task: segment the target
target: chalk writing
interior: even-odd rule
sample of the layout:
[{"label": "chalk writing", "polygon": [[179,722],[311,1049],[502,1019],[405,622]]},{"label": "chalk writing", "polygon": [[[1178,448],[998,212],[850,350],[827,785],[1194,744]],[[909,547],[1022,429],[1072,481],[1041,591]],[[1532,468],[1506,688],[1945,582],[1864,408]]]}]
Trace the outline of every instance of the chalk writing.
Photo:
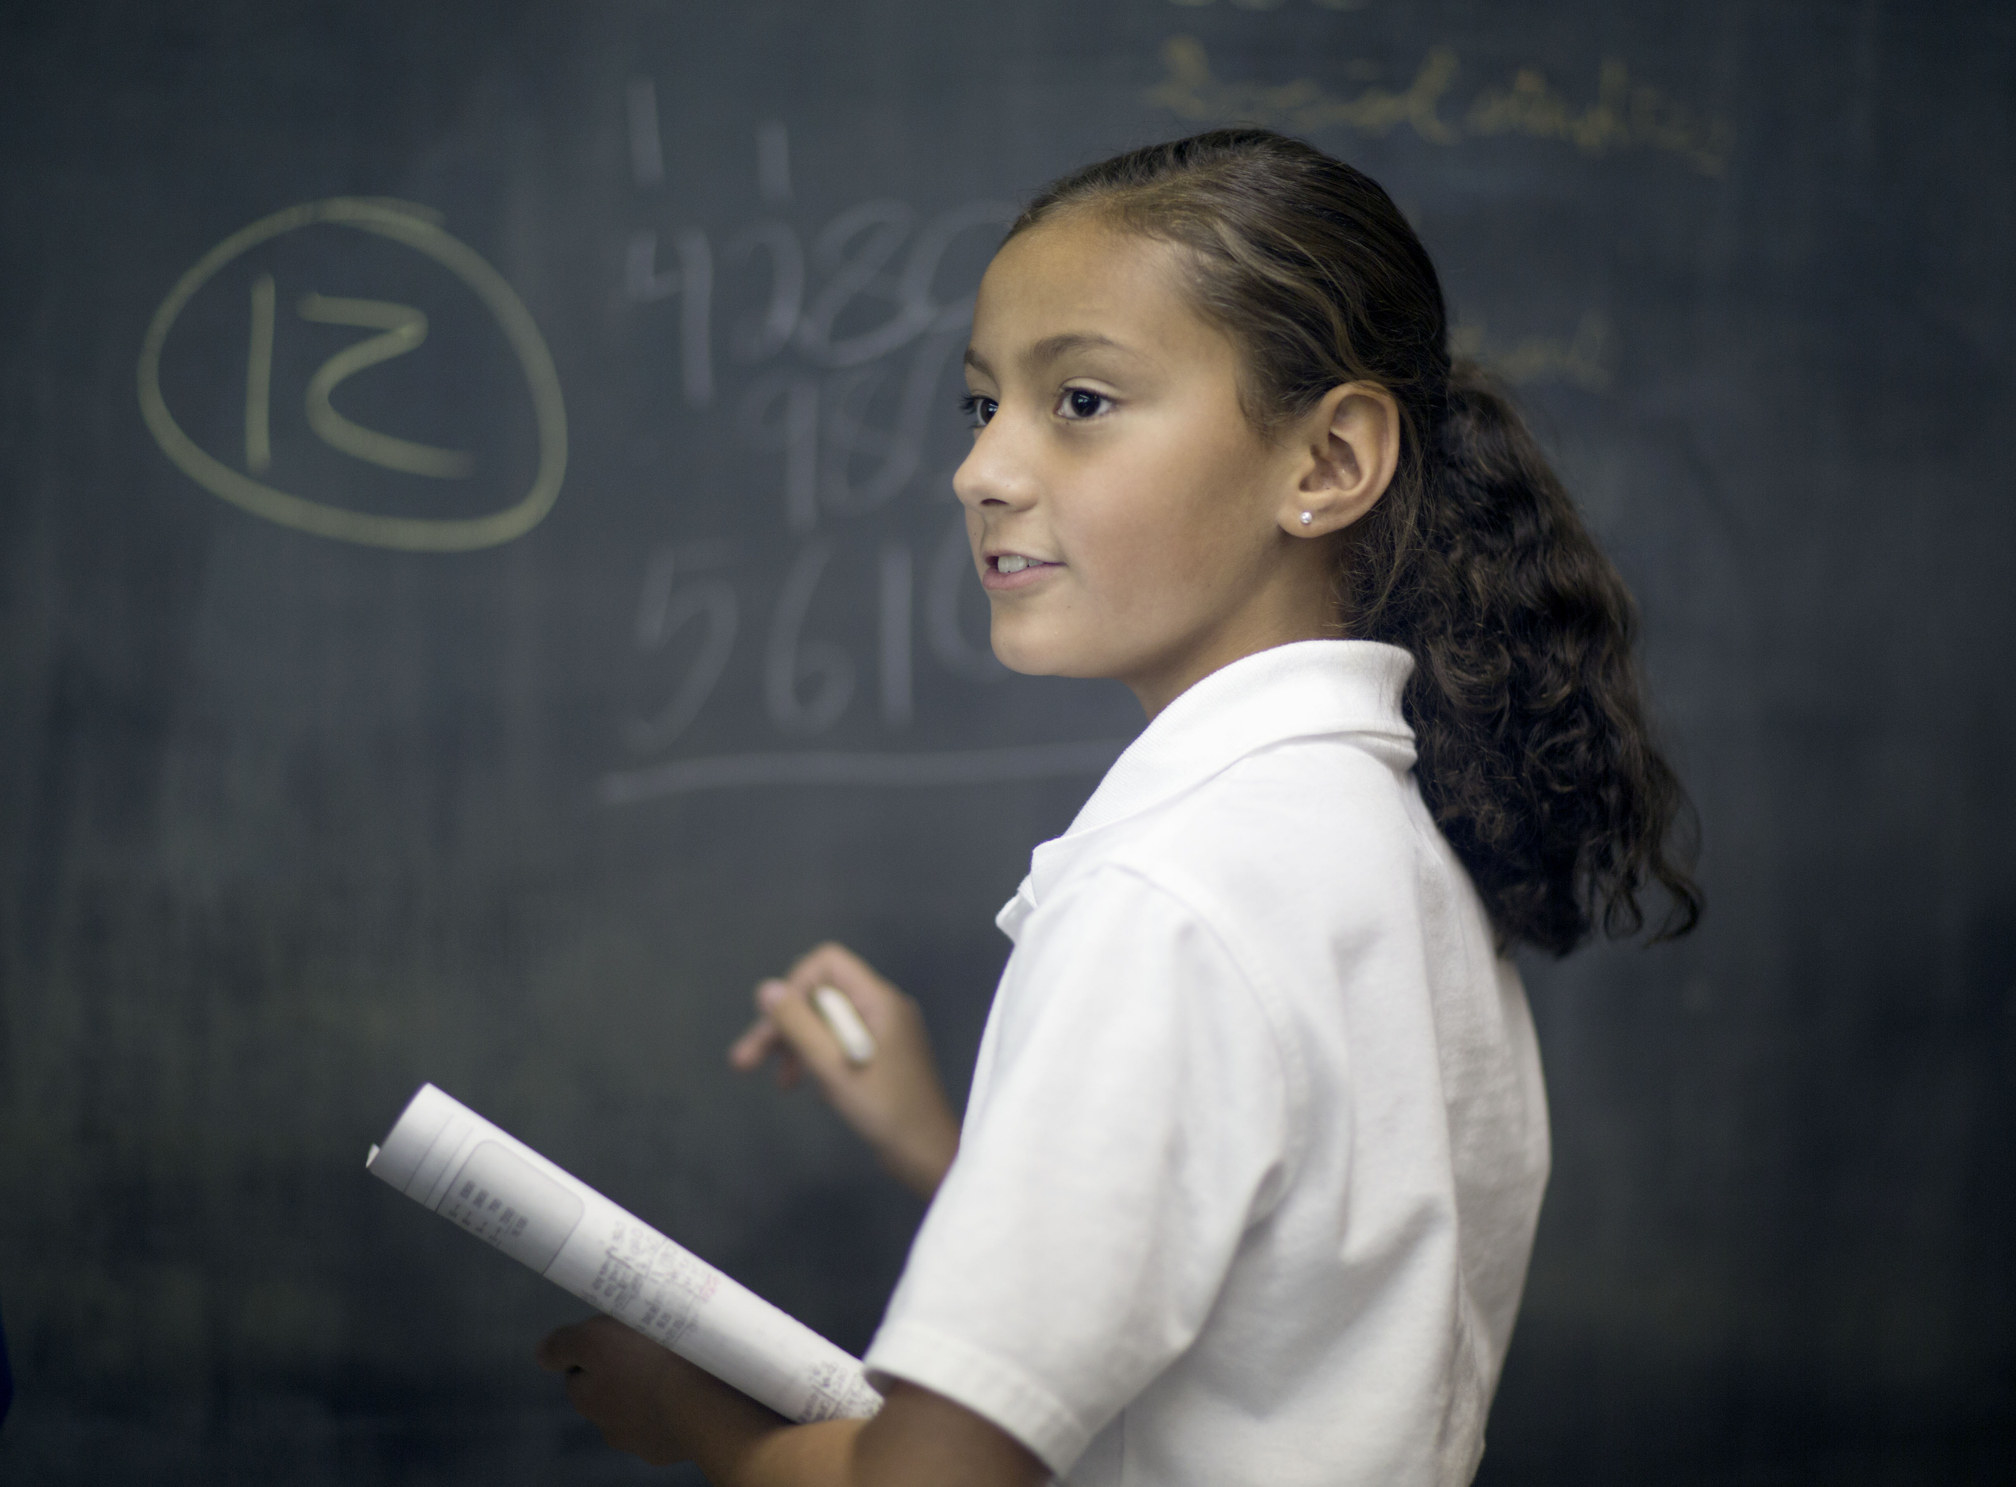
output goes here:
[{"label": "chalk writing", "polygon": [[[148,325],[138,363],[138,395],[144,422],[172,463],[218,497],[277,524],[336,540],[417,551],[467,551],[511,541],[536,525],[556,501],[566,469],[567,445],[564,403],[553,363],[535,323],[507,282],[480,256],[442,229],[435,214],[403,204],[368,198],[333,198],[279,211],[235,233],[207,253],[176,282]],[[318,225],[336,225],[404,245],[447,269],[488,311],[512,351],[530,394],[539,449],[529,489],[504,508],[476,517],[432,518],[371,514],[284,491],[266,481],[272,462],[269,426],[277,289],[270,274],[253,280],[248,338],[243,473],[205,449],[180,426],[162,393],[161,366],[164,350],[183,310],[227,265],[261,244]],[[308,382],[303,401],[311,429],[334,449],[384,468],[433,479],[463,479],[475,468],[469,453],[406,440],[360,425],[337,412],[330,398],[338,384],[368,367],[412,351],[426,338],[426,316],[415,307],[374,300],[332,298],[310,291],[298,304],[303,319],[379,330],[327,360]]]},{"label": "chalk writing", "polygon": [[709,542],[661,547],[648,559],[636,626],[636,648],[647,653],[661,651],[678,632],[697,620],[705,626],[695,659],[661,710],[649,718],[632,722],[626,726],[625,742],[638,752],[660,749],[675,741],[699,714],[729,661],[740,624],[740,602],[733,584],[718,572],[732,561],[732,549],[722,542]]},{"label": "chalk writing", "polygon": [[[790,139],[781,121],[756,125],[752,163],[759,206],[754,220],[722,229],[662,213],[629,229],[622,242],[619,296],[643,333],[668,337],[677,348],[677,397],[691,408],[726,407],[728,429],[755,457],[750,470],[752,532],[734,540],[678,538],[647,554],[633,622],[633,646],[646,674],[634,713],[618,727],[625,751],[649,757],[690,743],[725,687],[759,702],[750,751],[637,763],[605,774],[599,793],[609,804],[725,787],[949,785],[1097,772],[1118,752],[1114,741],[926,751],[803,748],[862,718],[892,742],[918,725],[920,666],[963,685],[986,686],[1006,676],[981,634],[962,630],[961,606],[977,589],[963,521],[950,500],[950,468],[929,451],[962,441],[951,408],[981,255],[1014,215],[1007,203],[976,200],[929,212],[889,196],[846,205],[816,225],[794,222]],[[638,79],[625,92],[632,179],[642,188],[658,184],[640,163],[681,158],[658,134],[656,91]],[[946,507],[944,524],[919,543],[897,503],[917,490]]]},{"label": "chalk writing", "polygon": [[684,393],[688,403],[705,407],[712,399],[711,307],[713,292],[713,257],[706,234],[688,228],[675,235],[676,267],[658,268],[658,235],[646,229],[631,236],[625,262],[625,296],[633,302],[643,304],[678,296],[680,300],[679,336]]},{"label": "chalk writing", "polygon": [[830,751],[740,754],[686,759],[605,774],[597,792],[606,804],[627,804],[663,796],[725,788],[763,786],[827,786],[919,788],[1038,780],[1098,774],[1108,768],[1127,743],[1123,738],[959,751],[915,752]]},{"label": "chalk writing", "polygon": [[803,625],[815,590],[831,556],[831,543],[817,539],[800,548],[787,575],[774,614],[764,654],[764,699],[771,721],[783,732],[817,734],[829,729],[845,709],[854,689],[853,665],[846,653],[831,641],[803,639]]},{"label": "chalk writing", "polygon": [[1445,46],[1431,48],[1404,89],[1369,83],[1353,92],[1337,92],[1308,77],[1278,84],[1227,81],[1215,76],[1205,47],[1193,37],[1177,36],[1164,43],[1165,77],[1146,91],[1147,101],[1187,119],[1205,122],[1249,122],[1313,134],[1338,127],[1377,137],[1405,127],[1427,143],[1448,146],[1467,138],[1514,135],[1569,143],[1590,156],[1642,149],[1674,155],[1704,175],[1723,175],[1735,142],[1730,121],[1683,106],[1650,84],[1634,82],[1624,61],[1612,58],[1600,63],[1595,101],[1578,106],[1549,84],[1539,68],[1520,68],[1508,86],[1486,88],[1460,109],[1449,96],[1461,68],[1456,52]]},{"label": "chalk writing", "polygon": [[330,297],[310,292],[300,302],[299,313],[304,320],[379,329],[382,333],[358,342],[326,360],[308,380],[305,395],[306,414],[311,429],[332,446],[359,459],[397,471],[436,478],[463,478],[473,472],[474,460],[470,453],[439,448],[365,428],[335,411],[330,395],[341,382],[375,364],[415,351],[427,338],[427,316],[415,307],[383,301]]},{"label": "chalk writing", "polygon": [[[720,540],[661,545],[648,556],[635,619],[634,644],[640,655],[667,653],[674,638],[691,629],[698,639],[682,672],[663,681],[665,702],[655,710],[624,725],[624,743],[635,752],[654,752],[675,742],[693,724],[722,678],[742,629],[748,575],[738,573],[737,546]],[[960,591],[974,582],[963,518],[952,522],[932,553],[919,591],[918,563],[909,542],[884,538],[873,566],[876,651],[873,673],[881,722],[889,731],[907,731],[914,718],[914,646],[920,613],[926,651],[949,674],[966,681],[993,682],[1007,675],[984,642],[964,635],[958,612]],[[796,549],[764,631],[762,689],[767,717],[781,734],[817,735],[831,730],[855,695],[860,676],[852,660],[832,640],[807,636],[808,616],[835,554],[830,540],[820,538]],[[842,604],[860,602],[858,590],[840,595]]]},{"label": "chalk writing", "polygon": [[262,274],[252,283],[247,361],[245,427],[245,461],[248,472],[263,475],[271,466],[270,397],[277,289],[272,274]]},{"label": "chalk writing", "polygon": [[1723,174],[1733,142],[1733,127],[1725,118],[1704,118],[1669,99],[1653,86],[1632,83],[1626,63],[1611,57],[1600,63],[1596,101],[1580,108],[1552,87],[1537,68],[1519,68],[1510,87],[1485,90],[1472,102],[1466,117],[1466,130],[1473,136],[1508,134],[1564,141],[1591,155],[1641,148],[1667,152],[1683,159],[1705,175]]},{"label": "chalk writing", "polygon": [[1450,329],[1451,355],[1474,360],[1507,383],[1518,386],[1547,382],[1563,382],[1591,391],[1601,391],[1610,385],[1614,332],[1607,318],[1594,311],[1583,314],[1572,336],[1530,336],[1508,341],[1496,340],[1482,321],[1459,322]]}]

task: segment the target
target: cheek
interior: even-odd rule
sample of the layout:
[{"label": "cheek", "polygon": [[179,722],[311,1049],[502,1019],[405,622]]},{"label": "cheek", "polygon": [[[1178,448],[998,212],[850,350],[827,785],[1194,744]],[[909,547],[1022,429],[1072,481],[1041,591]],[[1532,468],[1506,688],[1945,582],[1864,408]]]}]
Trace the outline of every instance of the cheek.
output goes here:
[{"label": "cheek", "polygon": [[1080,537],[1102,588],[1116,597],[1123,595],[1159,608],[1212,588],[1213,577],[1236,565],[1248,537],[1247,494],[1240,486],[1240,472],[1208,457],[1189,460],[1169,459],[1135,465],[1112,493],[1116,498],[1083,513]]}]

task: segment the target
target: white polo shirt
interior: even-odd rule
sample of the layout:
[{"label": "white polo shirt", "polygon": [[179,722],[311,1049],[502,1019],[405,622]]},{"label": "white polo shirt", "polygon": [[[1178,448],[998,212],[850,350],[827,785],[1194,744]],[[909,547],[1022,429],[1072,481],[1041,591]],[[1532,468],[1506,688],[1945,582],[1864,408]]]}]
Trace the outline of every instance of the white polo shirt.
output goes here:
[{"label": "white polo shirt", "polygon": [[1470,1481],[1522,1286],[1549,1159],[1544,1094],[1531,1022],[1516,970],[1498,955],[1473,886],[1421,803],[1400,698],[1412,658],[1375,642],[1314,640],[1251,655],[1204,679],[1168,706],[1119,759],[1066,834],[1035,849],[1031,873],[999,919],[1014,942],[982,1042],[958,1156],[926,1218],[867,1360],[871,1373],[924,1385],[998,1423],[1072,1484],[1441,1487]]}]

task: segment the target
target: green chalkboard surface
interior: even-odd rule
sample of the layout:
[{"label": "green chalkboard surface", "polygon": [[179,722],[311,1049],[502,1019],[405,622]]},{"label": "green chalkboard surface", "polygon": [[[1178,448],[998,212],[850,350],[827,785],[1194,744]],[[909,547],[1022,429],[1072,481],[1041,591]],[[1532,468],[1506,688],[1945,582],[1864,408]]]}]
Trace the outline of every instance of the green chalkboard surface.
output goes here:
[{"label": "green chalkboard surface", "polygon": [[991,916],[1140,723],[1119,687],[1008,675],[993,659],[948,480],[966,437],[954,407],[971,291],[1015,205],[1055,173],[1122,147],[1241,119],[1299,132],[1384,181],[1438,257],[1464,349],[1514,389],[1639,595],[1661,721],[1704,815],[1710,921],[1693,942],[1529,967],[1555,1113],[1557,1172],[1483,1472],[1486,1483],[2002,1481],[2015,1451],[2016,870],[2012,464],[2016,20],[1991,5],[1145,0],[955,6],[903,0],[19,4],[0,12],[0,1278],[19,1396],[0,1440],[6,1482],[548,1483],[663,1480],[605,1451],[529,1359],[568,1299],[367,1179],[362,1156],[417,1084],[431,1079],[850,1349],[866,1345],[919,1214],[810,1097],[735,1080],[722,1060],[757,980],[827,935],[851,942],[921,999],[960,1089],[1006,947]]}]

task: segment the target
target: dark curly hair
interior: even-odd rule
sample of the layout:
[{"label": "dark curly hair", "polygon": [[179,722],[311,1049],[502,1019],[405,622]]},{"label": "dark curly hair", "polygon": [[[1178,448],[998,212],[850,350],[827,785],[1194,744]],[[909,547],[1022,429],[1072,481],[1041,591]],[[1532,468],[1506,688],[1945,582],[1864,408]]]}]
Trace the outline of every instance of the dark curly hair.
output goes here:
[{"label": "dark curly hair", "polygon": [[1666,902],[1653,939],[1684,935],[1699,921],[1703,898],[1690,873],[1693,818],[1683,790],[1649,735],[1634,658],[1635,604],[1513,407],[1472,365],[1451,362],[1444,294],[1425,248],[1385,191],[1367,176],[1306,144],[1264,129],[1224,129],[1123,154],[1059,179],[1035,198],[1009,231],[1011,237],[1060,212],[1091,209],[1121,228],[1185,247],[1194,303],[1244,350],[1243,409],[1257,428],[1272,433],[1346,382],[1369,382],[1389,390],[1400,408],[1404,451],[1389,490],[1341,543],[1337,591],[1344,633],[1405,647],[1418,662],[1404,695],[1424,801],[1474,880],[1504,949],[1519,942],[1564,955],[1595,931],[1626,938],[1647,927],[1643,898],[1656,884]]}]

